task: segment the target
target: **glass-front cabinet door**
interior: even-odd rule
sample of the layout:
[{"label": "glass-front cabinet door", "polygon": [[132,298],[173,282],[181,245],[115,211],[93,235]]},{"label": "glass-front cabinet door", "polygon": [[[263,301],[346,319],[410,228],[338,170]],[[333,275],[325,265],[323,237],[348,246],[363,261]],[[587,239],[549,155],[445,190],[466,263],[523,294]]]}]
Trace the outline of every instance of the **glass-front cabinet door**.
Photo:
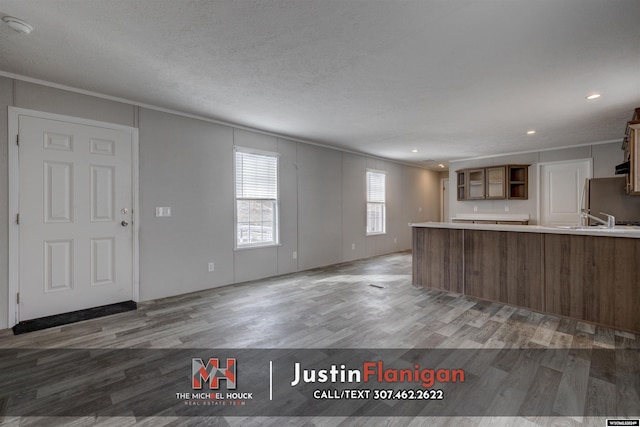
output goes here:
[{"label": "glass-front cabinet door", "polygon": [[468,170],[467,173],[468,180],[467,182],[468,186],[468,190],[467,199],[485,199],[485,169],[476,169],[474,170]]},{"label": "glass-front cabinet door", "polygon": [[503,165],[499,167],[486,168],[486,192],[487,190],[486,199],[506,199],[506,169]]}]

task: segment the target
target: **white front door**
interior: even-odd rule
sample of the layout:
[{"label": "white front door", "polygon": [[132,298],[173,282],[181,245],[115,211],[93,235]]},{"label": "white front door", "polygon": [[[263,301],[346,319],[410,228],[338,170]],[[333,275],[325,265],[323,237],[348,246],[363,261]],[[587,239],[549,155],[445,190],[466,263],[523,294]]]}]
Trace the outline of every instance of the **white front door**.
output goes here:
[{"label": "white front door", "polygon": [[540,211],[541,215],[540,224],[550,226],[572,226],[579,225],[580,212],[584,205],[586,179],[591,177],[592,164],[590,158],[576,161],[541,164],[540,169]]},{"label": "white front door", "polygon": [[132,132],[127,130],[74,123],[60,120],[19,115],[19,248],[18,267],[19,321],[125,301],[133,300],[133,249]]}]

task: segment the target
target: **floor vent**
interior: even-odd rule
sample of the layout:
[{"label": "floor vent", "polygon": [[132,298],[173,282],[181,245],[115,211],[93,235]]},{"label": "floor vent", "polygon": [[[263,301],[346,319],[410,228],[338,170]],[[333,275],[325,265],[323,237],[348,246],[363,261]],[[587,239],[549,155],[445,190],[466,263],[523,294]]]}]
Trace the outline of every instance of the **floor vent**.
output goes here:
[{"label": "floor vent", "polygon": [[137,303],[133,301],[124,302],[86,309],[34,319],[20,322],[12,328],[15,336],[21,334],[82,321],[137,309]]},{"label": "floor vent", "polygon": [[369,286],[381,289],[384,289],[384,287],[379,285],[373,284],[369,284]]}]

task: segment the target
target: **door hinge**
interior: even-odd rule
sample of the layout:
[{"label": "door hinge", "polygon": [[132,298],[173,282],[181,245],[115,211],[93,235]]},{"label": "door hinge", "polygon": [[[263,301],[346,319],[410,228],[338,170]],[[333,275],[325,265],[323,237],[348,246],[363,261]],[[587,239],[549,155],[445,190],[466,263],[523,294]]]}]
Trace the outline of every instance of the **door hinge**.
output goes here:
[{"label": "door hinge", "polygon": [[16,137],[16,143],[19,147],[20,144],[18,143],[20,142],[19,139],[19,134],[17,134]]},{"label": "door hinge", "polygon": [[19,304],[20,304],[20,293],[17,293],[16,296],[16,303]]},{"label": "door hinge", "polygon": [[18,224],[19,226],[20,222],[20,215],[19,212],[16,216],[16,224]]}]

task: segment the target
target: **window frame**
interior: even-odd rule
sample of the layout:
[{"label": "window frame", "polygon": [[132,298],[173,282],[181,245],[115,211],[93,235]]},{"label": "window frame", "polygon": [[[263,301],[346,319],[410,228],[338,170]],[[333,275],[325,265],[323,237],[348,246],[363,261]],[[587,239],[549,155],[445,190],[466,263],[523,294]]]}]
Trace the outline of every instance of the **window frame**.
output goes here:
[{"label": "window frame", "polygon": [[[386,181],[387,173],[386,171],[367,168],[365,175],[365,213],[366,217],[365,222],[366,222],[365,226],[366,236],[385,235],[387,232],[386,225],[387,221],[386,202]],[[370,201],[369,196],[370,192],[369,187],[369,174],[378,174],[382,175],[384,179],[383,194],[384,202],[374,201]],[[370,231],[369,214],[369,206],[372,205],[382,207],[382,231]]]},{"label": "window frame", "polygon": [[[280,220],[279,216],[280,210],[280,153],[238,146],[234,146],[233,153],[233,184],[234,206],[234,250],[243,250],[274,247],[280,246]],[[237,169],[237,153],[244,153],[263,156],[272,157],[276,159],[276,199],[238,198],[237,192],[238,190]],[[273,227],[273,240],[268,242],[240,244],[239,237],[239,221],[238,200],[263,201],[268,200],[274,202]]]}]

